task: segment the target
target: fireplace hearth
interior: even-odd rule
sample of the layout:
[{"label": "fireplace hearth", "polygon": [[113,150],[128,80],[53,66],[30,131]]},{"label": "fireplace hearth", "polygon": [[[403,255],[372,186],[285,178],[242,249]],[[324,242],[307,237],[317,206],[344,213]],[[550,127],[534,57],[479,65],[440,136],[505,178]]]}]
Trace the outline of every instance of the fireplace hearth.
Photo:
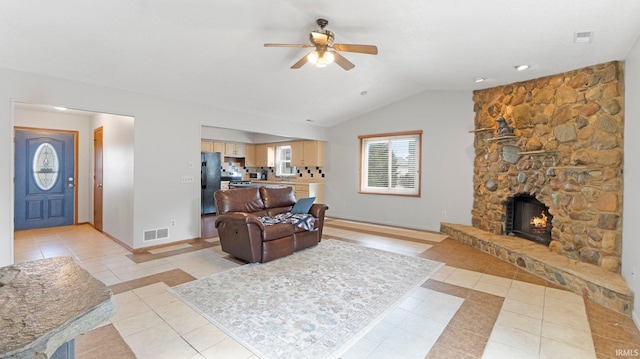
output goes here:
[{"label": "fireplace hearth", "polygon": [[527,195],[517,195],[509,199],[505,205],[506,218],[505,229],[506,234],[512,236],[516,236],[546,245],[548,246],[551,241],[551,233],[553,216],[549,212],[548,208],[534,197]]}]

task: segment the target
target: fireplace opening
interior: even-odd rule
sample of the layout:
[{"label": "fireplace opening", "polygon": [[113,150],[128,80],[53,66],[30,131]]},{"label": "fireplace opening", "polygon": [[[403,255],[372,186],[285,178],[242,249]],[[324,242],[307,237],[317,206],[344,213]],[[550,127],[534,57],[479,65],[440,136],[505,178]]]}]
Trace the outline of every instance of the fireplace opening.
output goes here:
[{"label": "fireplace opening", "polygon": [[516,236],[543,244],[548,246],[551,241],[552,217],[549,212],[548,207],[530,195],[523,194],[517,195],[509,199],[505,204],[506,214],[505,232],[509,235]]}]

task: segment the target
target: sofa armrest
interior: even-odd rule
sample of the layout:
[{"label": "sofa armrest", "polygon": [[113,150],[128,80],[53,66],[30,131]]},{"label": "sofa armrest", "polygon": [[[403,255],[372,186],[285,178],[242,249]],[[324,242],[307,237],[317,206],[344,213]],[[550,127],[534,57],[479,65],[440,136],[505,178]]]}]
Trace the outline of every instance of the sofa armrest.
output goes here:
[{"label": "sofa armrest", "polygon": [[314,203],[310,209],[308,213],[312,215],[317,218],[324,218],[325,212],[327,209],[328,211],[328,206],[325,204],[318,203]]},{"label": "sofa armrest", "polygon": [[221,248],[224,252],[248,262],[258,262],[262,261],[262,234],[264,227],[256,215],[250,213],[240,212],[228,212],[216,216],[215,224],[220,240]]},{"label": "sofa armrest", "polygon": [[250,213],[242,212],[231,212],[227,213],[216,215],[215,223],[215,227],[218,228],[221,222],[238,222],[246,224],[254,224],[258,226],[262,232],[265,228],[256,215]]}]

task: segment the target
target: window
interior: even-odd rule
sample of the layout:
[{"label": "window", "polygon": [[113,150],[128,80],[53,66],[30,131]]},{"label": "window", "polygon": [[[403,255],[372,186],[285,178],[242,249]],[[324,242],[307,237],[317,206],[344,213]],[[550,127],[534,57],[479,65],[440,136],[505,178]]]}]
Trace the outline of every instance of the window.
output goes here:
[{"label": "window", "polygon": [[33,169],[33,174],[36,184],[41,190],[46,191],[52,189],[58,179],[59,163],[57,152],[53,146],[47,142],[40,144],[35,152],[32,165]]},{"label": "window", "polygon": [[291,146],[287,145],[283,146],[276,146],[276,176],[295,176],[295,167],[291,167]]},{"label": "window", "polygon": [[360,193],[367,193],[414,196],[420,196],[420,160],[422,131],[413,131],[400,133],[360,136],[361,152]]}]

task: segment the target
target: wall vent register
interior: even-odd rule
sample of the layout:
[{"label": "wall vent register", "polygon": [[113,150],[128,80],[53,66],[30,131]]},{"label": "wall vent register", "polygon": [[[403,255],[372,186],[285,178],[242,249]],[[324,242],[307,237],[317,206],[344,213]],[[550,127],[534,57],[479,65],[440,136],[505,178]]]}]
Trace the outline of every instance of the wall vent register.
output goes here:
[{"label": "wall vent register", "polygon": [[157,229],[147,230],[143,232],[143,241],[149,241],[169,238],[169,228],[161,228]]}]

